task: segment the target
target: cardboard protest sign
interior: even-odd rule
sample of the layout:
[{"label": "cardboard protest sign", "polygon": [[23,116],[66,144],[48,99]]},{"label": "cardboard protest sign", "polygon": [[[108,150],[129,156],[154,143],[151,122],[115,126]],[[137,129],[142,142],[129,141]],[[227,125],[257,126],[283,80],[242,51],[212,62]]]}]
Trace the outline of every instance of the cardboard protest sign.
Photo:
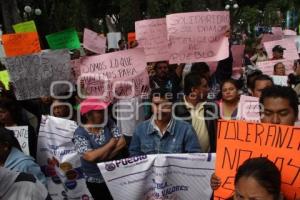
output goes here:
[{"label": "cardboard protest sign", "polygon": [[242,68],[243,64],[244,55],[245,45],[232,45],[231,48],[233,59],[233,72],[232,76],[238,78],[240,77],[240,72]]},{"label": "cardboard protest sign", "polygon": [[32,20],[29,21],[20,23],[13,25],[13,30],[14,28],[15,33],[33,32],[37,32],[36,26],[34,21]]},{"label": "cardboard protest sign", "polygon": [[53,86],[53,92],[50,91],[51,85],[55,83],[55,81],[64,81],[64,82],[72,80],[71,68],[70,63],[70,56],[67,50],[57,50],[44,53],[37,54],[33,54],[28,56],[23,56],[11,58],[6,58],[6,66],[8,71],[10,75],[11,81],[14,85],[16,98],[19,100],[34,99],[43,96],[50,96],[57,95],[61,93],[70,91],[71,90],[67,84],[57,83],[56,86]]},{"label": "cardboard protest sign", "polygon": [[252,122],[260,122],[260,110],[259,99],[255,97],[243,95],[241,95],[240,100],[238,106],[238,110],[237,119]]},{"label": "cardboard protest sign", "polygon": [[167,33],[166,19],[164,18],[160,18],[162,19],[152,19],[139,21],[135,22],[135,26],[137,41],[138,39],[139,46],[144,48],[146,56],[146,60],[147,62],[151,62],[164,61],[169,60],[169,51]]},{"label": "cardboard protest sign", "polygon": [[77,32],[76,31],[74,28],[71,28],[60,32],[54,33],[46,36],[46,39],[49,45],[50,49],[62,49],[66,48],[71,50],[80,48],[80,43]]},{"label": "cardboard protest sign", "polygon": [[38,33],[36,32],[30,32],[28,33],[6,34],[2,35],[2,40],[5,53],[6,57],[11,57],[25,55],[36,53],[39,53],[41,50]]},{"label": "cardboard protest sign", "polygon": [[294,41],[287,39],[281,39],[283,40],[272,41],[263,43],[266,50],[269,58],[271,59],[273,56],[272,50],[276,45],[280,45],[281,47],[285,48],[283,58],[286,59],[292,60],[299,59],[299,57],[297,49]]},{"label": "cardboard protest sign", "polygon": [[272,75],[274,76],[271,76],[275,85],[286,86],[288,86],[288,76],[278,76]]},{"label": "cardboard protest sign", "polygon": [[215,192],[215,199],[227,199],[233,195],[234,189],[234,177],[239,166],[247,159],[257,157],[268,157],[268,159],[274,162],[281,172],[282,180],[282,191],[287,200],[294,200],[300,198],[300,178],[299,174],[300,166],[300,157],[294,155],[299,155],[300,145],[300,128],[298,127],[287,126],[271,124],[250,123],[241,121],[228,121],[220,120],[218,123],[218,132],[216,170],[216,175],[220,177],[222,181],[221,187]]},{"label": "cardboard protest sign", "polygon": [[228,37],[225,36],[226,32],[230,29],[230,21],[229,12],[225,11],[217,11],[215,12],[199,12],[183,13],[167,15],[166,19],[167,23],[168,38],[170,45],[170,58],[169,60],[170,64],[202,62],[217,61],[225,59],[229,56],[229,44]]},{"label": "cardboard protest sign", "polygon": [[129,34],[128,32],[128,36],[127,39],[128,43],[129,43],[136,40],[136,36],[135,32],[130,32]]},{"label": "cardboard protest sign", "polygon": [[284,35],[291,36],[295,36],[298,34],[296,32],[292,30],[287,29],[283,31]]},{"label": "cardboard protest sign", "polygon": [[281,35],[282,37],[283,33],[284,35],[282,27],[272,27],[272,33],[275,35]]},{"label": "cardboard protest sign", "polygon": [[[136,96],[144,92],[148,88],[149,84],[149,78],[147,73],[146,66],[145,55],[143,49],[136,48],[134,49],[120,51],[102,55],[96,56],[85,57],[81,59],[81,63],[80,67],[81,75],[78,81],[82,80],[84,83],[84,90],[87,96],[94,96],[99,98],[108,99],[112,98],[112,97],[120,99],[121,98],[127,98]],[[83,93],[80,90],[79,93]]]},{"label": "cardboard protest sign", "polygon": [[49,193],[53,200],[70,199],[92,199],[90,194],[86,186],[84,175],[81,168],[80,157],[76,151],[74,143],[72,141],[74,133],[77,127],[76,122],[60,118],[49,116],[42,116],[42,118],[39,133],[37,151],[37,161],[45,175],[47,179],[47,184]]},{"label": "cardboard protest sign", "polygon": [[257,65],[258,69],[262,71],[265,74],[269,75],[273,75],[274,73],[274,66],[279,63],[282,63],[285,67],[286,75],[293,73],[293,68],[294,62],[293,60],[289,60],[283,59],[285,60],[273,60],[261,62],[258,62]]},{"label": "cardboard protest sign", "polygon": [[262,41],[261,40],[262,43],[266,42],[279,40],[283,39],[283,36],[281,35],[267,34],[263,34]]},{"label": "cardboard protest sign", "polygon": [[98,164],[99,168],[112,195],[114,200],[136,200],[157,199],[200,200],[209,200],[212,193],[210,186],[210,178],[214,170],[214,166],[215,154],[159,154],[157,155],[145,155],[114,161]]},{"label": "cardboard protest sign", "polygon": [[29,150],[28,132],[28,126],[17,126],[13,127],[5,127],[8,129],[13,131],[15,136],[19,143],[23,152],[27,155],[30,155]]},{"label": "cardboard protest sign", "polygon": [[121,41],[121,33],[119,32],[111,32],[107,34],[108,49],[119,49],[118,43],[120,39]]},{"label": "cardboard protest sign", "polygon": [[10,79],[9,74],[7,70],[2,70],[4,71],[0,71],[0,80],[4,85],[6,90],[9,90],[9,83]]},{"label": "cardboard protest sign", "polygon": [[86,28],[84,30],[83,44],[84,48],[88,49],[88,50],[98,54],[104,54],[106,50],[106,38],[102,36],[97,33]]}]

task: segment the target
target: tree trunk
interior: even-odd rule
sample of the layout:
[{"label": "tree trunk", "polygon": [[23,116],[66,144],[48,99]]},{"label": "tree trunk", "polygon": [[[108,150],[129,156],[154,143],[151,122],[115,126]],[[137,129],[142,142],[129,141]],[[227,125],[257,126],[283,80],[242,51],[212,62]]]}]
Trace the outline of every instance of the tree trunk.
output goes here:
[{"label": "tree trunk", "polygon": [[4,26],[4,31],[7,33],[13,33],[14,31],[12,27],[12,25],[13,25],[22,21],[22,20],[18,12],[17,1],[15,0],[0,0],[2,15]]}]

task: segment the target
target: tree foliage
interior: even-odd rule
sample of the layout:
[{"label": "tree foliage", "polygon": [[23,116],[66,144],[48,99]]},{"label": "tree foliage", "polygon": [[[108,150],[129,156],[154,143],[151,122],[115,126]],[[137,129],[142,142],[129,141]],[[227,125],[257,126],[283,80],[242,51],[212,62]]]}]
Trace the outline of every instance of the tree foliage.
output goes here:
[{"label": "tree foliage", "polygon": [[[0,0],[0,4],[2,12],[2,20],[1,24],[4,24],[5,32],[12,32],[12,24],[25,20],[22,15],[25,4],[29,4],[34,8],[39,7],[42,11],[42,16],[30,16],[36,21],[39,31],[43,34],[59,31],[69,27],[74,27],[81,31],[84,27],[88,27],[97,31],[107,32],[105,21],[106,16],[115,16],[118,30],[124,33],[134,31],[134,21],[149,18],[159,18],[171,13],[186,12],[209,10],[223,10],[226,2],[222,0],[84,0],[29,0]],[[288,10],[292,9],[300,15],[300,0],[237,0],[240,7],[239,11],[234,17],[235,21],[242,19],[253,26],[257,23],[268,25],[278,25],[282,21],[277,11],[284,13]],[[101,18],[103,22],[101,27],[98,22]],[[259,10],[263,11],[263,14],[259,13]]]}]

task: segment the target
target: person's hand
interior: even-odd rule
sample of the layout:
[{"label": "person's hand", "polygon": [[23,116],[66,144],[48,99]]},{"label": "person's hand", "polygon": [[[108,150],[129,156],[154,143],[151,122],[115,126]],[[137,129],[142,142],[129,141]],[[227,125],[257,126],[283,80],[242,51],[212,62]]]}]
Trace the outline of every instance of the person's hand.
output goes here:
[{"label": "person's hand", "polygon": [[109,142],[115,145],[117,145],[118,141],[119,138],[112,137]]},{"label": "person's hand", "polygon": [[216,175],[214,172],[211,177],[211,181],[210,182],[212,190],[217,190],[221,185],[221,179],[217,176]]}]

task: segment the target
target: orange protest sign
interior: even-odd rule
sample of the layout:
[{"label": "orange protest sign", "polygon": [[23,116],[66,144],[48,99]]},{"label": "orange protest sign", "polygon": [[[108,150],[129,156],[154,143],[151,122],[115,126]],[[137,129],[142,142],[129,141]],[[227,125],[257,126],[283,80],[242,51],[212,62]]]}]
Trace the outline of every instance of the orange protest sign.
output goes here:
[{"label": "orange protest sign", "polygon": [[135,32],[131,32],[129,33],[128,34],[128,43],[129,43],[136,40],[136,36]]},{"label": "orange protest sign", "polygon": [[228,121],[220,120],[218,123],[217,159],[216,164],[216,175],[220,177],[222,181],[221,187],[215,192],[214,200],[223,199],[227,199],[233,195],[234,189],[234,179],[237,168],[247,159],[257,157],[266,157],[275,163],[278,168],[281,172],[282,178],[282,191],[288,200],[300,199],[300,158],[299,154],[300,146],[300,127],[296,127],[279,125],[255,123],[251,123],[243,121]]},{"label": "orange protest sign", "polygon": [[28,32],[28,33],[8,34],[6,34],[2,35],[2,39],[5,52],[6,56],[8,57],[12,57],[17,56],[26,55],[34,53],[37,53],[41,51],[38,34],[37,32]]}]

